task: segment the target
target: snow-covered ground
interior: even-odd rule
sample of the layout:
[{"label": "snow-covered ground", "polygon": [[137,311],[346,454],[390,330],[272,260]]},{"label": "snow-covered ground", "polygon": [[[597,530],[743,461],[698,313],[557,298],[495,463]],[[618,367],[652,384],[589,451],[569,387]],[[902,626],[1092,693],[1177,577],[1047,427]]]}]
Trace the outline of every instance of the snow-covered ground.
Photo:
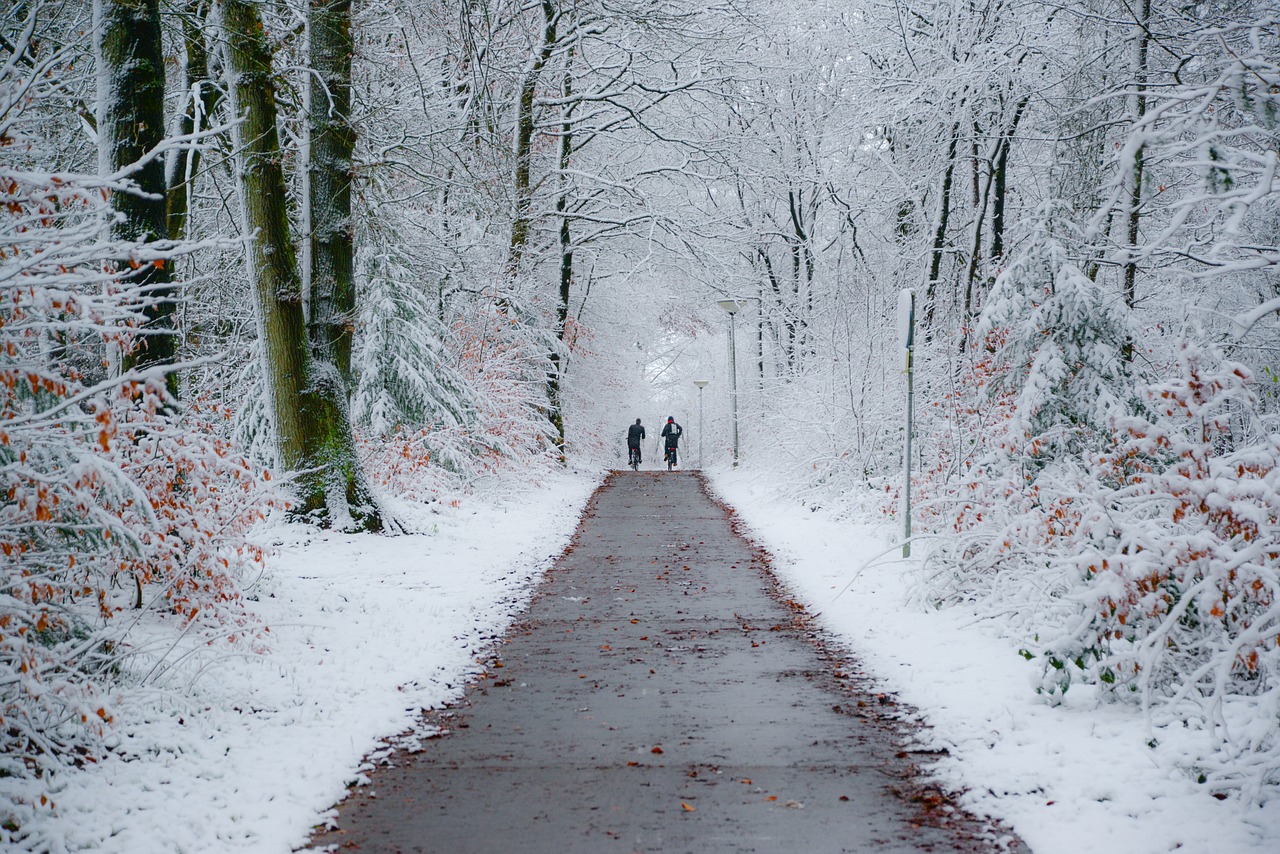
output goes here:
[{"label": "snow-covered ground", "polygon": [[[51,851],[154,852],[289,852],[301,844],[383,740],[412,729],[421,711],[457,697],[483,650],[524,604],[542,571],[565,545],[598,478],[582,473],[548,477],[537,489],[463,500],[459,507],[442,507],[430,534],[395,537],[356,536],[281,526],[279,553],[255,591],[258,612],[271,629],[270,654],[182,661],[147,691],[137,690],[123,698],[121,757],[64,775],[48,793],[54,806],[19,811],[32,848]],[[877,680],[922,714],[927,747],[947,749],[934,771],[975,812],[1002,818],[1039,854],[1141,854],[1172,851],[1270,854],[1280,849],[1280,802],[1260,808],[1213,799],[1173,767],[1170,750],[1151,751],[1142,715],[1073,689],[1064,706],[1049,708],[1031,690],[1036,667],[1016,654],[1016,643],[958,610],[922,613],[907,602],[913,564],[896,558],[890,530],[848,523],[780,499],[768,482],[746,471],[713,471],[713,485],[775,558],[782,579],[859,657]],[[40,792],[0,779],[0,800],[38,800]]]},{"label": "snow-covered ground", "polygon": [[928,746],[948,751],[933,770],[950,789],[963,790],[962,804],[978,813],[1004,819],[1037,854],[1152,854],[1171,851],[1270,854],[1280,850],[1280,797],[1260,809],[1235,800],[1217,801],[1172,765],[1182,733],[1158,732],[1161,748],[1152,751],[1144,716],[1134,708],[1100,702],[1084,688],[1074,687],[1060,707],[1049,707],[1032,691],[1039,666],[1018,656],[1016,641],[1001,635],[1000,628],[957,609],[925,613],[909,604],[911,577],[919,566],[891,548],[896,530],[835,520],[830,513],[782,501],[767,479],[746,470],[710,471],[713,487],[776,559],[775,568],[792,593],[856,654],[879,683],[918,710],[928,726],[923,736]]},{"label": "snow-covered ground", "polygon": [[[270,629],[270,653],[232,657],[223,651],[208,661],[197,661],[201,648],[161,675],[159,687],[126,693],[120,708],[121,755],[86,769],[62,774],[51,790],[42,792],[13,780],[0,780],[0,804],[51,798],[52,807],[19,807],[17,814],[33,850],[147,853],[251,851],[284,854],[306,843],[311,828],[343,794],[378,741],[411,730],[422,708],[441,706],[457,696],[483,649],[525,604],[539,575],[565,547],[598,477],[586,474],[553,474],[535,489],[462,499],[457,507],[441,507],[428,534],[392,537],[345,535],[286,525],[274,531],[282,542],[269,574],[255,587],[256,609]],[[180,639],[157,634],[154,643],[181,643]]]}]

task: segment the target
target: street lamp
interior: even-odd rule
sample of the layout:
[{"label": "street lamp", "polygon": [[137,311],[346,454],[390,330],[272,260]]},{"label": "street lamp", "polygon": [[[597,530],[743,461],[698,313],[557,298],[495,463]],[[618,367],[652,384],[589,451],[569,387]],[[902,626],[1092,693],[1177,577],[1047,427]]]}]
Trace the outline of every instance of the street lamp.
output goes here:
[{"label": "street lamp", "polygon": [[703,406],[703,389],[709,384],[709,380],[692,380],[693,384],[698,388],[699,394],[699,429],[698,433],[699,443],[698,465],[699,469],[703,469],[703,425],[704,421],[703,416],[704,411]]},{"label": "street lamp", "polygon": [[743,303],[735,299],[718,300],[716,304],[730,315],[731,390],[733,443],[733,466],[737,468],[739,460],[738,396],[736,365],[736,341],[735,316],[743,307]]}]

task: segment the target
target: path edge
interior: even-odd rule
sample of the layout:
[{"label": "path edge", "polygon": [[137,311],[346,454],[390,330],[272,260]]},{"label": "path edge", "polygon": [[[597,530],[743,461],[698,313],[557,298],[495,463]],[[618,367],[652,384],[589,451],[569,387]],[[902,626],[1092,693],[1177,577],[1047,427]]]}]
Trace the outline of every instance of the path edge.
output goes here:
[{"label": "path edge", "polygon": [[945,751],[922,749],[917,734],[931,728],[926,715],[911,705],[898,700],[895,692],[883,689],[880,680],[863,666],[858,655],[799,600],[775,569],[775,559],[751,526],[713,486],[702,470],[692,470],[705,496],[725,515],[733,532],[748,544],[767,583],[767,593],[789,612],[793,630],[812,647],[825,669],[824,686],[833,694],[846,695],[853,705],[832,707],[839,713],[858,718],[888,734],[898,747],[896,758],[908,762],[902,772],[884,769],[896,782],[887,789],[917,811],[911,825],[938,827],[956,834],[957,840],[1003,851],[1022,852],[1031,850],[1000,817],[976,814],[958,803],[965,790],[946,787],[932,768]]}]

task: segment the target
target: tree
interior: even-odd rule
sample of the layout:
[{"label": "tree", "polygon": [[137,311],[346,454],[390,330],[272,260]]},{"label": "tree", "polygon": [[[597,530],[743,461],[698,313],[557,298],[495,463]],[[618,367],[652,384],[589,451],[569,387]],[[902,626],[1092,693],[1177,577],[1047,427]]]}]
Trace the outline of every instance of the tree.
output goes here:
[{"label": "tree", "polygon": [[1051,205],[1041,216],[1031,240],[996,282],[977,332],[984,337],[1002,330],[1004,342],[997,357],[1004,365],[998,386],[1012,391],[1018,396],[1007,450],[1016,456],[1023,470],[1036,470],[1057,459],[1078,456],[1099,447],[1112,419],[1133,410],[1136,399],[1135,372],[1124,355],[1135,337],[1127,304],[1117,305],[1116,296],[1087,277],[1072,260],[1073,253],[1060,231],[1071,228]]},{"label": "tree", "polygon": [[181,239],[187,235],[192,193],[207,142],[198,141],[198,135],[208,131],[222,101],[222,90],[209,66],[209,54],[205,43],[208,0],[189,0],[181,18],[182,24],[184,104],[178,126],[179,134],[188,139],[184,145],[170,148],[166,161],[167,205],[169,234],[174,239]]},{"label": "tree", "polygon": [[261,351],[281,463],[295,473],[300,513],[325,515],[332,524],[343,526],[351,522],[369,531],[383,528],[382,515],[361,473],[348,416],[346,384],[334,363],[312,352],[303,311],[302,290],[286,208],[287,196],[280,154],[272,63],[266,32],[255,6],[242,0],[220,0],[217,7],[226,41],[229,97],[233,113],[239,117],[235,135],[238,152],[243,229],[249,243],[248,268],[257,302]]},{"label": "tree", "polygon": [[1280,583],[1274,565],[1280,554],[1280,444],[1273,435],[1260,443],[1246,440],[1259,415],[1250,370],[1188,340],[1165,372],[1165,379],[1144,389],[1143,413],[1114,419],[1114,443],[1093,460],[1097,487],[1082,502],[1082,521],[1073,553],[1062,555],[1073,583],[1064,595],[1082,606],[1082,615],[1042,633],[1043,689],[1057,694],[1075,682],[1099,684],[1111,697],[1140,702],[1159,722],[1198,728],[1207,736],[1198,756],[1199,780],[1215,791],[1242,789],[1251,801],[1265,798],[1266,785],[1280,767],[1280,740],[1273,725],[1258,725],[1257,702],[1268,708],[1280,695]]},{"label": "tree", "polygon": [[513,8],[511,20],[524,33],[522,66],[509,93],[512,102],[510,194],[512,213],[503,287],[524,292],[524,303],[547,306],[538,322],[549,338],[545,410],[563,450],[569,366],[578,330],[573,320],[580,315],[589,287],[579,279],[579,254],[609,245],[620,255],[631,242],[648,240],[653,231],[671,228],[654,210],[652,196],[667,189],[659,183],[681,167],[656,165],[666,158],[655,153],[673,150],[672,161],[695,157],[693,140],[683,139],[676,126],[694,95],[711,91],[719,83],[713,64],[698,52],[725,34],[715,32],[715,23],[724,23],[723,10],[698,4],[544,2]]},{"label": "tree", "polygon": [[351,363],[356,304],[354,272],[354,224],[352,220],[352,198],[355,175],[355,130],[351,122],[351,74],[354,46],[351,30],[351,0],[318,0],[310,5],[309,50],[313,75],[310,87],[309,191],[310,253],[310,335],[316,358],[333,364],[347,389],[354,388]]},{"label": "tree", "polygon": [[[0,735],[0,776],[41,775],[104,755],[103,737],[113,721],[113,689],[120,678],[141,678],[129,668],[140,610],[175,620],[200,643],[221,644],[258,631],[241,600],[241,572],[260,566],[264,553],[250,530],[274,504],[263,474],[212,429],[225,417],[186,406],[169,395],[165,380],[172,365],[141,366],[130,356],[155,286],[116,261],[129,259],[140,268],[171,266],[182,254],[215,249],[217,244],[172,244],[145,233],[128,240],[117,232],[119,199],[139,192],[135,183],[117,174],[101,177],[47,169],[66,142],[42,121],[41,108],[76,85],[76,50],[38,39],[33,23],[51,8],[35,2],[6,19],[5,60],[0,67],[0,241]],[[105,375],[98,357],[112,348],[134,367]]]},{"label": "tree", "polygon": [[978,588],[999,603],[1038,581],[1054,592],[1066,573],[1061,560],[1075,552],[1084,499],[1092,485],[1087,463],[1110,447],[1113,423],[1140,411],[1140,379],[1126,353],[1135,337],[1132,318],[1121,296],[1090,280],[1071,259],[1070,228],[1060,209],[1051,206],[1039,218],[1031,240],[996,281],[976,333],[990,351],[990,365],[980,366],[988,381],[968,389],[968,407],[1003,413],[1003,419],[968,437],[973,446],[951,483],[933,483],[929,486],[951,500],[941,515],[953,536],[937,547],[932,558],[948,568],[959,596],[971,595]]},{"label": "tree", "polygon": [[[165,71],[158,0],[103,0],[95,5],[95,42],[98,63],[99,113],[97,122],[101,173],[128,175],[135,187],[122,187],[112,193],[112,205],[120,217],[117,230],[126,240],[163,241],[169,237],[164,160],[159,149],[165,138]],[[163,260],[137,272],[146,318],[138,351],[125,357],[125,367],[172,364],[179,345],[174,324],[175,292]],[[171,392],[176,392],[177,374],[167,375]]]}]

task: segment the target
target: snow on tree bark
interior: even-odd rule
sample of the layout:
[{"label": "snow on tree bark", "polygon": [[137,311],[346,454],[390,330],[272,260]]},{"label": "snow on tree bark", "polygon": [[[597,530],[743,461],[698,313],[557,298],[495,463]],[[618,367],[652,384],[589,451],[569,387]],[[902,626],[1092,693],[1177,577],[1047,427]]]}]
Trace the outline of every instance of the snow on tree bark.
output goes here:
[{"label": "snow on tree bark", "polygon": [[[137,190],[121,188],[112,192],[112,205],[121,217],[116,230],[125,240],[158,241],[169,239],[164,160],[157,153],[165,137],[165,73],[158,0],[96,0],[94,29],[99,85],[97,128],[101,172],[105,175],[126,172]],[[174,321],[176,295],[167,266],[162,262],[138,269],[135,274],[146,302],[141,335],[135,350],[124,355],[124,368],[173,364],[178,345]],[[171,392],[178,390],[175,373],[167,379]]]},{"label": "snow on tree bark", "polygon": [[[222,100],[222,91],[209,67],[209,56],[205,41],[205,30],[208,9],[205,0],[189,0],[182,17],[182,31],[184,52],[183,79],[185,84],[184,109],[178,125],[179,134],[188,137],[208,130]],[[191,140],[182,146],[170,151],[166,161],[168,217],[169,234],[174,239],[182,239],[187,233],[193,185],[199,172],[206,143]]]},{"label": "snow on tree bark", "polygon": [[311,266],[309,331],[317,358],[333,363],[347,390],[354,387],[351,364],[356,305],[354,273],[354,226],[352,220],[352,197],[355,178],[355,131],[351,122],[351,67],[354,48],[351,32],[351,0],[317,0],[311,4],[309,22],[309,52],[312,71],[309,112],[310,130],[309,146],[310,262]]},{"label": "snow on tree bark", "polygon": [[226,39],[229,95],[233,113],[242,119],[236,128],[243,226],[249,249],[247,259],[257,304],[261,348],[281,462],[295,475],[300,514],[318,514],[337,526],[352,523],[367,530],[381,530],[382,515],[360,469],[348,414],[346,385],[334,364],[313,356],[303,313],[302,288],[286,208],[287,196],[277,129],[276,96],[266,31],[254,5],[240,0],[222,0],[217,5]]}]

